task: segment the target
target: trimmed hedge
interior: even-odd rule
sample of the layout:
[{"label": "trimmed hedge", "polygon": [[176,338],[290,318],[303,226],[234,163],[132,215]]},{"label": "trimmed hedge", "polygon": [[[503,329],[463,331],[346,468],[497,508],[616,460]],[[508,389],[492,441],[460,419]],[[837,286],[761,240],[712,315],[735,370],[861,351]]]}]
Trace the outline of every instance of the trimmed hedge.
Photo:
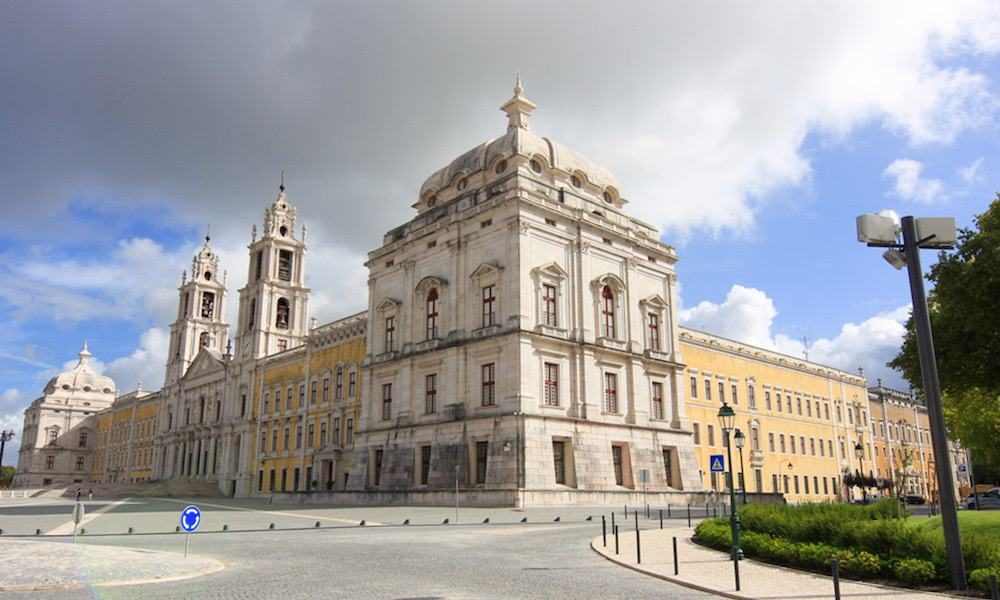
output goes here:
[{"label": "trimmed hedge", "polygon": [[[741,507],[738,512],[741,523],[741,545],[746,555],[768,561],[828,573],[831,559],[837,558],[843,575],[860,579],[889,578],[914,586],[948,581],[949,570],[943,537],[907,524],[906,520],[894,518],[897,508],[890,500],[867,506],[828,503],[800,505],[754,504]],[[1000,573],[1000,541],[974,532],[963,533],[963,551],[972,586],[981,590],[987,590],[989,573]],[[731,548],[730,524],[727,517],[702,521],[696,529],[696,539],[704,545],[724,550]]]}]

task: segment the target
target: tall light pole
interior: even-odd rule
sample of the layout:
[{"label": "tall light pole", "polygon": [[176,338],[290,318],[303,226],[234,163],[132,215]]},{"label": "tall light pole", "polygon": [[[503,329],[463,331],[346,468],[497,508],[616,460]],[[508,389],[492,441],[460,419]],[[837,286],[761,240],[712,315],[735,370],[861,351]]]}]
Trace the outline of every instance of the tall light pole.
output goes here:
[{"label": "tall light pole", "polygon": [[734,429],[736,415],[732,407],[724,402],[718,413],[719,422],[724,436],[724,440],[728,455],[728,463],[729,489],[731,504],[730,517],[732,537],[732,557],[734,561],[742,558],[743,554],[740,545],[740,534],[735,495],[732,454],[729,439],[730,434]]},{"label": "tall light pole", "polygon": [[743,449],[745,442],[745,436],[741,430],[737,428],[734,433],[735,444],[739,451],[740,459],[740,478],[742,498],[742,503],[746,506],[746,485],[744,467]]},{"label": "tall light pole", "polygon": [[[903,216],[898,227],[891,218],[879,215],[862,215],[857,218],[858,240],[871,246],[889,248],[882,256],[896,268],[907,267],[913,309],[912,314],[916,335],[924,391],[927,405],[939,496],[948,500],[941,503],[942,524],[949,566],[951,584],[954,589],[964,589],[968,586],[957,516],[954,485],[952,478],[934,347],[919,255],[920,248],[951,249],[957,240],[954,218],[928,218],[916,219],[912,216]],[[902,245],[898,241],[901,233]]]}]

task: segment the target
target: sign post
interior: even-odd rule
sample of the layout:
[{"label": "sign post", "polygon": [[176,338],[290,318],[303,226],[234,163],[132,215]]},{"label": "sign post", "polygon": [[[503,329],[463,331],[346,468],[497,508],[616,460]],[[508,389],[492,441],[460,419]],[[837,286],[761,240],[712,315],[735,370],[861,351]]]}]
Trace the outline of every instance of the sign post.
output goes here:
[{"label": "sign post", "polygon": [[182,528],[186,533],[185,538],[185,545],[184,556],[187,558],[190,535],[193,532],[199,527],[201,520],[201,511],[196,505],[189,505],[182,510],[180,517],[180,524]]},{"label": "sign post", "polygon": [[73,542],[76,543],[76,539],[78,528],[78,526],[82,521],[85,515],[85,508],[83,504],[79,502],[76,502],[73,509],[73,514],[72,516],[74,524],[73,535]]}]

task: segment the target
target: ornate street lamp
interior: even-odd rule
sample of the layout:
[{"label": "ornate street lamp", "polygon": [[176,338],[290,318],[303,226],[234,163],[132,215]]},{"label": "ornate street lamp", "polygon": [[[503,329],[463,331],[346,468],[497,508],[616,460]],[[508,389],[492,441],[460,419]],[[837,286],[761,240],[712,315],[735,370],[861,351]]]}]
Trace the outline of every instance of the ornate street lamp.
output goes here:
[{"label": "ornate street lamp", "polygon": [[729,465],[728,470],[729,488],[731,504],[730,518],[732,535],[732,557],[734,561],[742,559],[743,554],[740,547],[739,528],[739,520],[737,515],[735,494],[731,445],[729,441],[729,435],[734,429],[736,416],[733,408],[724,402],[718,413],[719,422],[723,432],[725,445],[727,449]]},{"label": "ornate street lamp", "polygon": [[866,486],[863,485],[864,482],[863,465],[864,447],[860,441],[856,443],[856,444],[854,449],[859,463],[859,478],[861,478],[859,484],[863,492],[862,504],[867,504],[867,499]]},{"label": "ornate street lamp", "polygon": [[3,463],[3,456],[5,444],[10,441],[15,437],[15,432],[12,430],[5,430],[0,433],[0,467]]},{"label": "ornate street lamp", "polygon": [[741,483],[742,503],[746,506],[746,485],[744,467],[743,449],[745,444],[745,436],[741,430],[737,428],[734,433],[735,444],[739,451],[740,459],[740,471]]}]

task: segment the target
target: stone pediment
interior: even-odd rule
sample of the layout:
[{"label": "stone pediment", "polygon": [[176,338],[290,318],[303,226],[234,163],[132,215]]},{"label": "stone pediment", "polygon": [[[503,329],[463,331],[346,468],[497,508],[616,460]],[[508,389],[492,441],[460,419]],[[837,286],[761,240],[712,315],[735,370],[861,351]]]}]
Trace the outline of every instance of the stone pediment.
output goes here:
[{"label": "stone pediment", "polygon": [[473,279],[479,279],[490,276],[498,275],[503,268],[497,264],[485,262],[475,269],[469,277]]},{"label": "stone pediment", "polygon": [[189,380],[197,378],[210,377],[215,374],[221,374],[225,372],[226,362],[218,352],[206,348],[202,348],[186,371],[183,380]]}]

